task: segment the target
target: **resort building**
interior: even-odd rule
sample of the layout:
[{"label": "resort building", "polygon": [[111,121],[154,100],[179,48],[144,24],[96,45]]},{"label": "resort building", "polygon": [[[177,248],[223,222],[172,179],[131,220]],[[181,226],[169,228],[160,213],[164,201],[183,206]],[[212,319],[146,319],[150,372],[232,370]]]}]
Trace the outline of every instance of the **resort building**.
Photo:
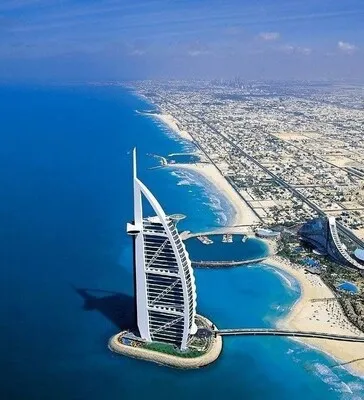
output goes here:
[{"label": "resort building", "polygon": [[[182,350],[187,348],[189,337],[197,332],[197,327],[195,322],[196,310],[196,291],[194,278],[190,260],[176,227],[178,219],[173,216],[167,216],[156,199],[146,186],[138,179],[136,165],[136,152],[134,148],[133,157],[134,214],[134,221],[127,224],[127,232],[134,237],[134,263],[137,324],[141,338],[148,342],[158,341],[172,344],[177,346]],[[149,203],[155,215],[147,217],[143,217],[143,198]]]},{"label": "resort building", "polygon": [[327,218],[315,218],[305,223],[300,229],[298,233],[301,240],[313,248],[316,254],[325,255],[332,259],[333,261],[346,266],[357,268],[362,274],[364,271],[364,265],[360,264],[349,254],[345,245],[341,241],[339,236],[335,218],[331,216]]}]

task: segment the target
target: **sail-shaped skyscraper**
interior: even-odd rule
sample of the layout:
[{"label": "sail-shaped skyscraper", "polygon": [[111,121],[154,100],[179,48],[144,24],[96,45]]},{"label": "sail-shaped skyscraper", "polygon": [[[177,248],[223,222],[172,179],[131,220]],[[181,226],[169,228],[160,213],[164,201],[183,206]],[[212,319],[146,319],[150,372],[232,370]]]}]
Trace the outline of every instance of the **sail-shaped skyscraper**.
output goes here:
[{"label": "sail-shaped skyscraper", "polygon": [[[127,232],[134,237],[134,264],[137,323],[141,338],[149,342],[156,341],[174,344],[183,350],[187,348],[189,337],[198,331],[195,321],[196,313],[196,291],[194,278],[190,260],[176,227],[176,218],[166,215],[158,201],[144,184],[137,177],[136,149],[133,153],[134,218],[134,222],[127,224]],[[147,217],[143,217],[143,196],[150,205],[155,215]]]}]

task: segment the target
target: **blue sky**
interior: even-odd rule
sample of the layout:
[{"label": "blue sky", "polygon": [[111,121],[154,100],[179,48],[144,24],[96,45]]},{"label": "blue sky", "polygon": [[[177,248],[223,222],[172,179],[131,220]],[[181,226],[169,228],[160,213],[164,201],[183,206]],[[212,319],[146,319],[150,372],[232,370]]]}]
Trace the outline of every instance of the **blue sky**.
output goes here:
[{"label": "blue sky", "polygon": [[132,0],[0,0],[0,79],[71,80],[149,78],[203,78],[240,76],[247,79],[362,79],[364,74],[364,0]]}]

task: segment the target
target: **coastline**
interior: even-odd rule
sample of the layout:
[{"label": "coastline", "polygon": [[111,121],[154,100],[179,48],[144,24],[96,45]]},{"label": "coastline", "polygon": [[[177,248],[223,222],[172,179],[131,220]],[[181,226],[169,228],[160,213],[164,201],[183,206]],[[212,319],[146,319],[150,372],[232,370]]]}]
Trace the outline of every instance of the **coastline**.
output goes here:
[{"label": "coastline", "polygon": [[[301,290],[301,296],[293,306],[287,316],[276,323],[278,328],[294,330],[324,332],[331,332],[346,335],[353,335],[357,334],[364,337],[363,333],[359,332],[347,319],[334,295],[331,291],[317,275],[305,274],[304,270],[297,266],[291,265],[287,260],[275,255],[275,246],[268,241],[264,241],[270,246],[270,255],[265,259],[264,263],[278,270],[282,270],[295,278],[299,283]],[[197,163],[193,164],[174,164],[169,167],[191,170],[201,175],[214,185],[216,189],[224,195],[233,207],[234,214],[229,222],[230,225],[243,225],[239,226],[221,228],[225,231],[232,230],[236,232],[249,230],[260,221],[245,201],[239,195],[217,168],[212,163]],[[338,361],[333,367],[343,366],[357,376],[364,377],[364,343],[341,342],[338,346],[337,342],[321,339],[300,338],[296,339],[308,346],[320,351]],[[182,138],[193,142],[192,137],[186,132],[180,130],[174,118],[168,115],[160,114],[154,116],[165,124],[174,132]],[[329,301],[323,300],[330,297]]]},{"label": "coastline", "polygon": [[150,116],[161,122],[167,126],[175,133],[183,139],[190,141],[193,141],[193,139],[189,134],[188,132],[179,128],[179,121],[171,115],[162,113],[142,113],[140,114]]},{"label": "coastline", "polygon": [[[203,176],[215,186],[217,190],[223,194],[228,199],[234,210],[234,214],[229,222],[230,225],[239,225],[250,226],[258,224],[260,220],[255,214],[249,206],[214,165],[210,163],[197,163],[193,164],[173,164],[173,168],[185,169],[193,171]],[[177,120],[172,116],[168,114],[150,113],[141,113],[141,114],[153,117],[167,126],[182,139],[190,141],[194,141],[193,137],[186,131],[179,128]]]},{"label": "coastline", "polygon": [[[227,180],[213,164],[209,163],[196,163],[194,164],[174,164],[170,166],[173,168],[186,169],[197,173],[201,175],[215,186],[218,191],[225,196],[233,207],[234,213],[229,222],[230,225],[242,225],[242,228],[257,225],[260,221],[248,205],[239,195]],[[237,231],[236,227],[234,231]]]},{"label": "coastline", "polygon": [[[278,328],[294,330],[322,332],[328,332],[345,335],[356,335],[364,337],[364,334],[348,321],[337,300],[332,292],[325,284],[318,275],[309,274],[305,273],[304,269],[294,265],[280,256],[272,256],[266,259],[264,263],[281,270],[294,277],[299,283],[301,290],[301,295],[295,304],[293,304],[289,313],[276,324]],[[321,339],[302,338],[298,339],[305,344],[318,350],[323,352],[337,360],[336,366],[342,365],[356,375],[364,377],[364,343],[341,342],[339,345],[338,342]]]}]

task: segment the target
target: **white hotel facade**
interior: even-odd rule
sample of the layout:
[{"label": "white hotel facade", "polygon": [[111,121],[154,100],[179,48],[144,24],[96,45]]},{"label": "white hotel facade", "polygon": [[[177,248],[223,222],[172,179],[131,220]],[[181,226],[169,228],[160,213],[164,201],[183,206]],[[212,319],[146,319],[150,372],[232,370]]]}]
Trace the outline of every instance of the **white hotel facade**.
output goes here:
[{"label": "white hotel facade", "polygon": [[[157,341],[174,344],[183,350],[187,348],[189,336],[197,332],[195,321],[196,311],[196,291],[194,278],[190,260],[184,244],[177,231],[175,219],[166,215],[159,203],[150,191],[137,177],[136,162],[136,152],[134,148],[133,155],[134,216],[134,223],[127,223],[127,232],[134,237],[134,264],[137,323],[141,338],[149,342]],[[156,215],[144,218],[142,201],[143,197],[148,201]]]}]

